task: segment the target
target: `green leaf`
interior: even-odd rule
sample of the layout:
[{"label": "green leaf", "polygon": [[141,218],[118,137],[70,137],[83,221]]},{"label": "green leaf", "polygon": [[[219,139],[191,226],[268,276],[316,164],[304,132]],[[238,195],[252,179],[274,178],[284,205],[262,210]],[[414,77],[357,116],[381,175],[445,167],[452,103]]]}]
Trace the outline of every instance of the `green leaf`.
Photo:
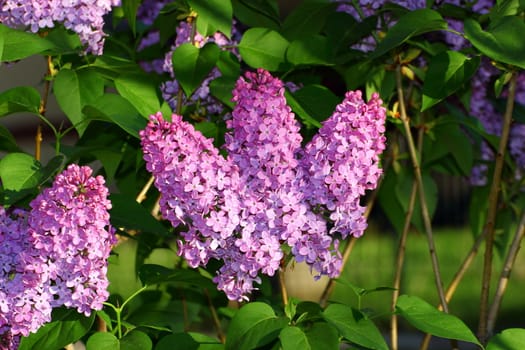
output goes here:
[{"label": "green leaf", "polygon": [[490,339],[488,344],[485,350],[504,350],[521,349],[525,349],[525,329],[521,328],[511,328],[502,331],[502,332],[495,335]]},{"label": "green leaf", "polygon": [[134,137],[139,138],[139,131],[145,128],[148,120],[141,116],[134,106],[122,96],[115,94],[104,94],[104,95],[91,104],[84,107],[82,111],[88,118],[98,120],[113,122]]},{"label": "green leaf", "polygon": [[370,70],[366,83],[366,97],[368,101],[374,93],[378,93],[383,99],[388,100],[392,94],[395,89],[396,84],[395,79],[395,73],[391,70],[387,70],[384,66],[380,65]]},{"label": "green leaf", "polygon": [[361,21],[357,21],[353,16],[347,13],[332,11],[326,21],[324,29],[323,27],[323,32],[328,38],[335,53],[340,51],[345,54],[348,53],[348,48],[353,44],[359,42],[359,40],[368,36],[377,29],[377,20],[374,16],[368,17]]},{"label": "green leaf", "polygon": [[81,136],[87,127],[83,110],[84,106],[97,102],[99,98],[103,96],[104,90],[104,81],[94,70],[90,69],[75,70],[67,69],[61,69],[55,79],[53,86],[54,93],[58,103],[76,129],[80,136]]},{"label": "green leaf", "polygon": [[203,334],[191,332],[185,332],[183,333],[176,333],[170,334],[162,338],[156,345],[155,350],[171,350],[175,349],[194,350],[220,350],[224,349],[224,345],[217,340]]},{"label": "green leaf", "polygon": [[454,339],[481,345],[476,337],[468,327],[458,318],[452,315],[440,311],[431,305],[416,296],[401,295],[398,299],[396,306],[397,313],[408,321],[411,325],[420,330],[438,337],[449,339]]},{"label": "green leaf", "polygon": [[49,50],[46,50],[46,54],[51,55],[61,55],[73,53],[77,53],[82,47],[78,34],[72,32],[62,27],[54,27],[48,34],[44,39],[53,44],[53,48]]},{"label": "green leaf", "polygon": [[281,34],[289,40],[300,39],[305,39],[311,36],[319,33],[324,26],[329,15],[333,13],[338,4],[334,3],[314,2],[305,1],[295,8],[286,18],[282,26]]},{"label": "green leaf", "polygon": [[310,327],[305,331],[307,337],[310,345],[312,349],[327,349],[325,350],[333,349],[335,350],[340,349],[339,333],[337,329],[333,326],[327,323],[321,322],[316,322]]},{"label": "green leaf", "polygon": [[150,211],[145,208],[140,204],[136,202],[135,198],[129,196],[125,194],[114,193],[109,196],[112,204],[111,215],[111,221],[113,226],[118,227],[122,227],[129,230],[140,230],[138,231],[153,233],[164,236],[168,235],[167,229],[157,220],[151,215]]},{"label": "green leaf", "polygon": [[201,274],[198,270],[188,269],[178,269],[176,270],[167,268],[163,266],[154,264],[144,264],[139,268],[138,274],[140,279],[144,285],[149,285],[167,282],[178,282],[193,285],[212,290],[214,285],[211,279]]},{"label": "green leaf", "polygon": [[381,206],[388,219],[398,234],[402,234],[406,214],[397,195],[391,195],[396,193],[398,184],[402,179],[402,177],[406,176],[404,172],[396,172],[395,169],[396,163],[395,166],[389,167],[385,174],[378,193],[378,199]]},{"label": "green leaf", "polygon": [[523,4],[520,4],[521,0],[520,1],[516,0],[504,0],[502,1],[496,1],[490,12],[489,16],[492,23],[496,23],[504,17],[509,16],[514,16],[523,10]]},{"label": "green leaf", "polygon": [[0,160],[0,177],[2,181],[2,185],[5,190],[18,191],[34,187],[39,184],[41,177],[41,165],[35,158],[25,153],[10,153]]},{"label": "green leaf", "polygon": [[300,118],[303,124],[308,127],[312,127],[319,128],[321,127],[321,123],[312,116],[301,104],[295,97],[295,96],[287,91],[286,90],[285,95],[288,104],[291,108]]},{"label": "green leaf", "polygon": [[218,31],[231,38],[231,33],[233,10],[232,5],[230,1],[216,0],[188,0],[189,5],[198,13],[196,22],[198,34],[199,33],[204,36],[210,36]]},{"label": "green leaf", "polygon": [[40,180],[40,185],[44,184],[46,182],[52,178],[60,171],[64,168],[66,162],[66,158],[64,155],[60,154],[60,155],[55,156],[49,160],[47,164],[42,168]]},{"label": "green leaf", "polygon": [[285,95],[288,103],[304,124],[308,127],[320,127],[322,121],[326,120],[334,111],[337,105],[341,100],[329,89],[322,85],[312,84],[303,87],[293,93],[285,92]]},{"label": "green leaf", "polygon": [[2,125],[0,125],[0,151],[13,152],[22,152],[22,151],[18,146],[14,137],[8,129]]},{"label": "green leaf", "polygon": [[270,305],[260,302],[253,302],[243,306],[235,315],[231,321],[228,330],[226,344],[226,349],[239,350],[247,350],[266,345],[276,340],[280,332],[287,324],[290,321],[284,317],[277,317]]},{"label": "green leaf", "polygon": [[[85,335],[89,331],[95,320],[95,316],[94,312],[89,318],[75,311],[77,310],[61,308],[53,310],[52,322],[46,324],[39,329],[36,333],[32,333],[27,337],[23,337],[20,344],[19,350],[46,349],[60,349],[67,345],[75,342]],[[97,348],[97,350],[101,350],[103,348]]]},{"label": "green leaf", "polygon": [[120,95],[129,101],[139,112],[142,116],[147,117],[160,111],[161,107],[158,92],[158,82],[150,76],[146,74],[125,74],[118,77],[115,81],[115,86]]},{"label": "green leaf", "polygon": [[446,29],[447,27],[447,23],[438,12],[428,9],[420,9],[418,10],[410,11],[403,15],[394,26],[389,29],[384,39],[378,44],[376,49],[372,54],[372,58],[377,58],[404,43],[411,38],[428,32]]},{"label": "green leaf", "polygon": [[174,333],[166,336],[161,339],[156,345],[155,350],[171,350],[179,348],[180,349],[191,350],[195,350],[199,349],[199,343],[192,338],[188,333]]},{"label": "green leaf", "polygon": [[150,338],[146,333],[137,330],[133,330],[126,334],[120,341],[120,350],[150,350],[154,347]]},{"label": "green leaf", "polygon": [[525,41],[522,40],[525,29],[525,24],[522,18],[514,16],[505,16],[486,31],[483,30],[478,22],[469,18],[465,20],[464,25],[465,35],[475,48],[488,57],[496,61],[516,66],[521,68],[525,68]]},{"label": "green leaf", "polygon": [[87,341],[86,346],[86,350],[120,350],[120,346],[119,341],[116,336],[110,333],[104,332],[97,332],[92,335]]},{"label": "green leaf", "polygon": [[228,51],[221,51],[219,58],[217,62],[217,67],[221,73],[221,76],[211,81],[209,85],[211,94],[228,107],[233,108],[232,93],[239,75],[241,74],[240,63],[237,57],[232,53]]},{"label": "green leaf", "polygon": [[141,4],[141,0],[122,0],[122,8],[124,12],[125,18],[127,19],[129,27],[131,28],[133,34],[135,35],[136,31],[136,17],[138,8]]},{"label": "green leaf", "polygon": [[425,111],[453,93],[470,81],[480,63],[480,57],[471,58],[457,51],[447,51],[434,56],[430,62],[423,86],[423,95],[421,111]]},{"label": "green leaf", "polygon": [[306,335],[300,328],[293,326],[289,326],[282,329],[279,335],[280,340],[281,344],[283,350],[293,350],[298,349],[311,350],[312,348],[309,343]]},{"label": "green leaf", "polygon": [[290,350],[301,349],[310,350],[325,349],[327,350],[332,349],[336,350],[340,348],[337,329],[330,325],[325,323],[315,323],[306,330],[302,330],[301,328],[293,326],[289,326],[282,329],[279,335],[281,345],[283,350]]},{"label": "green leaf", "polygon": [[54,47],[53,44],[50,42],[33,33],[29,33],[19,30],[12,29],[0,23],[0,42],[2,45],[0,52],[2,52],[1,58],[1,62],[8,62],[23,59],[33,55],[41,53]]},{"label": "green leaf", "polygon": [[209,43],[199,49],[190,43],[184,43],[175,49],[172,56],[173,68],[176,78],[182,87],[186,96],[190,97],[208,75],[215,65],[220,55],[220,49],[215,43]]},{"label": "green leaf", "polygon": [[40,95],[38,91],[31,87],[15,87],[0,93],[0,117],[19,112],[27,112],[37,114],[39,113],[40,99]]},{"label": "green leaf", "polygon": [[450,173],[469,177],[474,160],[473,148],[471,141],[466,137],[464,132],[454,117],[450,117],[442,116],[430,130],[431,137],[425,138],[422,168],[430,169],[436,164],[445,166]]},{"label": "green leaf", "polygon": [[244,61],[253,68],[263,68],[271,71],[284,70],[287,65],[285,55],[289,42],[279,33],[270,29],[264,28],[249,28],[244,34],[239,44],[239,51]]},{"label": "green leaf", "polygon": [[327,37],[319,35],[312,35],[312,36],[295,40],[291,42],[286,53],[286,57],[289,62],[297,66],[302,65],[332,65],[333,61],[332,48]]},{"label": "green leaf", "polygon": [[280,19],[277,0],[232,0],[232,4],[235,17],[240,21],[249,27],[263,27],[275,30],[280,30]]},{"label": "green leaf", "polygon": [[329,323],[336,327],[341,335],[346,339],[351,342],[364,347],[381,350],[388,350],[388,347],[383,337],[374,323],[359,311],[348,306],[340,304],[332,304],[327,307],[323,313],[324,319]]}]

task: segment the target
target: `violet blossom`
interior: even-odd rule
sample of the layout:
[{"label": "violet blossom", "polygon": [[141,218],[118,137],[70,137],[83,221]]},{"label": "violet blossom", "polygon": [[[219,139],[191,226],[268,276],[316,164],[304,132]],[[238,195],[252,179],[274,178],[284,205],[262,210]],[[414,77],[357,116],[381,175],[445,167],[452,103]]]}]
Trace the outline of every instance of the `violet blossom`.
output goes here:
[{"label": "violet blossom", "polygon": [[54,296],[50,304],[54,307],[65,305],[89,316],[92,310],[100,310],[108,297],[107,262],[112,246],[116,241],[114,230],[110,225],[108,211],[111,207],[103,177],[99,176],[93,177],[91,168],[73,164],[56,177],[52,187],[44,189],[30,204],[31,210],[28,220],[29,231],[35,246],[41,257],[40,263],[35,263],[35,268],[41,274],[45,275],[49,284],[49,292]]},{"label": "violet blossom", "polygon": [[[225,136],[225,148],[228,152],[227,158],[221,156],[210,140],[205,138],[178,115],[173,115],[171,122],[165,121],[159,113],[150,117],[147,128],[140,133],[147,168],[155,177],[155,184],[161,194],[160,205],[162,215],[176,227],[181,227],[180,255],[193,267],[206,265],[209,259],[221,260],[222,264],[214,279],[220,289],[232,300],[244,300],[254,288],[254,283],[260,283],[259,274],[274,275],[280,268],[284,255],[282,244],[288,245],[297,261],[304,261],[319,273],[334,277],[339,274],[342,263],[335,234],[360,236],[366,225],[359,204],[359,199],[366,190],[374,188],[381,173],[378,164],[380,152],[384,149],[384,126],[385,110],[380,106],[381,100],[376,96],[367,104],[362,101],[360,93],[350,93],[321,129],[321,133],[303,152],[299,126],[285,100],[283,82],[261,69],[240,78],[233,92],[235,106],[227,126],[231,129]],[[318,167],[323,167],[322,175],[312,180],[312,172],[316,172]],[[328,185],[336,176],[341,177],[341,185]],[[332,214],[327,221],[322,215],[326,213]]]},{"label": "violet blossom", "polygon": [[71,30],[79,35],[81,43],[85,46],[85,52],[97,55],[101,55],[103,51],[104,40],[106,35],[103,30],[104,22],[104,16],[110,12],[113,6],[120,6],[120,0],[102,0],[94,1],[82,0],[60,1],[26,0],[4,0],[0,2],[0,22],[10,27],[16,28],[21,27],[28,27],[30,31],[35,33],[42,29],[53,28],[59,23],[63,24],[65,28]]},{"label": "violet blossom", "polygon": [[19,209],[7,211],[0,206],[0,337],[0,349],[16,349],[20,337],[36,331],[45,323],[51,321],[51,304],[52,296],[46,287],[47,276],[34,267],[40,264],[40,250],[35,246],[29,231],[27,220],[29,213]]}]

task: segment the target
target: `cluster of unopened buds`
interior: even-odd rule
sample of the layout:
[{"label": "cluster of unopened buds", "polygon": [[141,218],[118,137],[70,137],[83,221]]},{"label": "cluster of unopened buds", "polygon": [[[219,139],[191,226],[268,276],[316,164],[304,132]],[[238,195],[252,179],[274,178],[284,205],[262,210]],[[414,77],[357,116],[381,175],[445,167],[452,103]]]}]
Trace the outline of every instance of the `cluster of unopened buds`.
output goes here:
[{"label": "cluster of unopened buds", "polygon": [[260,68],[255,72],[249,72],[239,79],[233,92],[233,100],[236,104],[227,125],[230,130],[225,137],[226,159],[213,145],[212,140],[206,138],[178,115],[173,115],[171,121],[166,121],[160,113],[151,116],[149,124],[140,134],[147,168],[155,177],[155,184],[161,193],[160,206],[162,215],[175,227],[182,227],[179,254],[185,258],[192,267],[205,266],[211,258],[224,262],[213,279],[231,300],[244,300],[253,291],[255,282],[260,283],[260,273],[272,276],[280,267],[285,253],[281,246],[287,245],[297,261],[304,261],[319,273],[333,277],[339,274],[342,262],[335,235],[360,237],[367,226],[360,200],[365,191],[375,188],[380,177],[379,156],[385,147],[385,111],[377,94],[367,103],[363,102],[360,91],[348,92],[331,117],[326,120],[316,136],[302,149],[299,125],[286,102],[283,83]]}]

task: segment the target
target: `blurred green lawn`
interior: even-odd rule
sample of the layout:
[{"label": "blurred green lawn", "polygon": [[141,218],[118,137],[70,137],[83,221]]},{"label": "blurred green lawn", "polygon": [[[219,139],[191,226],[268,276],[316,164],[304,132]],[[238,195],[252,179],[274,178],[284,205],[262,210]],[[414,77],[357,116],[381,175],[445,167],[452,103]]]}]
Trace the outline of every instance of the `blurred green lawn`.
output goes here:
[{"label": "blurred green lawn", "polygon": [[[341,278],[356,286],[368,289],[379,287],[392,287],[394,274],[396,253],[398,244],[397,237],[389,234],[369,232],[358,240],[356,244]],[[407,242],[404,273],[402,279],[400,294],[414,295],[436,305],[438,301],[426,237],[423,233],[410,233]],[[463,320],[473,329],[477,329],[483,262],[484,246],[482,246],[449,305],[450,312]],[[443,282],[447,286],[473,244],[473,238],[468,229],[450,228],[434,230],[435,241]],[[510,278],[506,293],[503,299],[497,324],[498,329],[512,327],[525,327],[525,253],[520,251]],[[361,298],[361,307],[370,309],[373,313],[378,315],[380,325],[387,326],[389,321],[389,313],[392,291],[382,291],[369,294]],[[357,305],[357,297],[348,286],[337,284],[332,300]],[[496,254],[494,260],[493,278],[495,282],[499,276],[503,258]],[[496,285],[492,284],[491,293],[493,293]]]}]

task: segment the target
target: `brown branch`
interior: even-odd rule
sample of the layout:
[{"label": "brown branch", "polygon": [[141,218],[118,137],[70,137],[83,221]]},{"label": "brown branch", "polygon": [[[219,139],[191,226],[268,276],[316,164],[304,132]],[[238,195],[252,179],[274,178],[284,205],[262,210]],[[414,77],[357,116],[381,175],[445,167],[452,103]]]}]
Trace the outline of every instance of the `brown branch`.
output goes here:
[{"label": "brown branch", "polygon": [[[485,235],[481,233],[476,239],[473,245],[454,276],[446,291],[445,297],[448,303],[452,298],[459,284],[462,280],[466,272],[471,265],[474,259],[478,252],[481,245],[485,239]],[[419,350],[425,350],[428,348],[432,334],[426,334],[421,343]],[[442,306],[443,305],[439,304],[437,309],[442,310]]]},{"label": "brown branch", "polygon": [[[392,310],[391,325],[391,344],[392,350],[398,350],[398,329],[397,316],[395,313],[395,307],[399,296],[401,281],[401,277],[403,269],[407,238],[410,227],[417,196],[417,183],[415,180],[412,185],[409,201],[409,203],[405,217],[404,227],[398,245],[396,261],[396,267],[394,279],[391,309]],[[420,128],[418,135],[418,148],[420,152],[422,152],[424,132],[424,128]]]},{"label": "brown branch", "polygon": [[281,268],[279,271],[279,282],[283,304],[285,307],[288,303],[288,294],[287,289],[285,283],[285,266],[281,266]]},{"label": "brown branch", "polygon": [[510,81],[506,109],[503,118],[502,132],[495,161],[495,166],[488,201],[489,206],[486,221],[483,230],[485,234],[485,248],[483,272],[480,305],[478,335],[480,341],[485,344],[488,337],[488,312],[491,276],[492,272],[493,249],[495,237],[495,232],[494,228],[497,212],[502,171],[504,163],[504,158],[508,141],[514,105],[517,80],[517,74],[513,72]]},{"label": "brown branch", "polygon": [[448,314],[448,306],[446,301],[442,283],[438,259],[434,242],[430,217],[427,205],[422,176],[417,153],[411,131],[409,119],[406,112],[402,84],[401,64],[396,67],[396,83],[400,112],[400,116],[403,123],[411,159],[413,166],[414,172],[418,187],[419,199],[425,230],[427,237],[427,241],[431,258],[433,272],[436,286],[440,302],[443,306],[443,310]]},{"label": "brown branch", "polygon": [[[47,71],[44,86],[44,90],[41,102],[40,101],[39,112],[40,116],[45,116],[49,94],[51,82],[51,78],[53,71],[53,65],[51,56],[47,56]],[[37,127],[35,138],[35,159],[39,161],[41,158],[41,145],[43,140],[42,129],[41,123],[39,123]]]},{"label": "brown branch", "polygon": [[222,329],[222,328],[216,309],[210,296],[209,291],[205,288],[204,290],[209,306],[213,321],[215,327],[217,332],[217,335],[221,343],[224,344],[226,340],[226,337]]},{"label": "brown branch", "polygon": [[492,334],[493,332],[498,313],[500,308],[502,299],[508,283],[512,269],[515,263],[516,258],[519,251],[521,242],[525,234],[525,211],[524,211],[512,242],[506,257],[504,265],[500,275],[496,292],[493,302],[491,305],[488,316],[487,333]]},{"label": "brown branch", "polygon": [[141,191],[137,196],[136,198],[136,202],[140,204],[141,203],[147,198],[147,193],[153,184],[154,182],[154,176],[151,176],[147,183],[144,186]]},{"label": "brown branch", "polygon": [[395,313],[395,307],[399,294],[400,287],[406,247],[406,242],[416,201],[417,195],[417,182],[414,180],[412,187],[409,202],[409,206],[406,215],[402,234],[399,241],[396,262],[396,268],[393,286],[394,290],[392,296],[392,300],[391,309],[393,313],[391,319],[391,346],[392,350],[398,350],[398,344],[397,321],[397,316]]}]

